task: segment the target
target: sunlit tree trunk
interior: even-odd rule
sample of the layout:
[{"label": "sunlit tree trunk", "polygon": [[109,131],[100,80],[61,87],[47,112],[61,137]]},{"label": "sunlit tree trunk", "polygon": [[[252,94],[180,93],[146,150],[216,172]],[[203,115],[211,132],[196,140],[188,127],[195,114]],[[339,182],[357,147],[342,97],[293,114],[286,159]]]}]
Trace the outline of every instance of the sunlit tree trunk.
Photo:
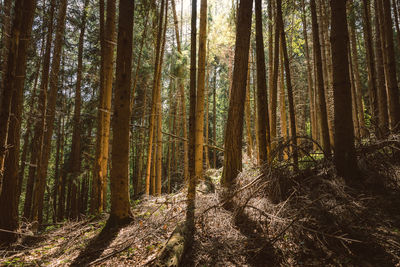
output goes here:
[{"label": "sunlit tree trunk", "polygon": [[[183,141],[184,155],[184,180],[188,182],[189,171],[188,160],[189,162],[188,153],[188,142],[187,137],[188,139],[187,127],[186,104],[185,91],[185,87],[183,78],[184,78],[183,68],[181,67],[179,71],[178,85],[179,89],[181,105],[181,115],[182,121],[183,137],[185,140]],[[179,33],[177,14],[176,16],[175,0],[171,0],[174,19],[175,30],[175,34],[177,43],[177,49],[179,53],[182,53],[181,45],[181,41]],[[182,21],[180,25],[183,25]]]},{"label": "sunlit tree trunk", "polygon": [[242,171],[242,141],[243,131],[244,103],[246,92],[246,80],[248,68],[248,62],[250,42],[253,0],[240,2],[236,35],[235,55],[235,59],[233,76],[231,97],[229,101],[229,105],[225,136],[224,166],[222,180],[225,187],[229,187],[233,185],[238,173]]},{"label": "sunlit tree trunk", "polygon": [[107,17],[104,25],[104,4],[103,0],[100,0],[100,32],[101,54],[100,83],[100,96],[98,110],[98,116],[96,140],[96,146],[95,159],[93,169],[93,173],[91,209],[91,213],[95,214],[103,212],[106,208],[107,197],[107,168],[109,152],[109,139],[112,91],[113,75],[113,68],[115,40],[116,5],[115,0],[107,0]]},{"label": "sunlit tree trunk", "polygon": [[165,2],[166,1],[162,0],[160,9],[160,13],[158,24],[158,29],[157,36],[155,54],[156,52],[154,73],[152,94],[151,111],[150,119],[149,124],[149,134],[148,153],[146,173],[146,177],[145,192],[148,196],[150,192],[150,180],[151,168],[153,145],[153,141],[156,136],[155,131],[156,116],[158,101],[159,90],[161,89],[159,85],[159,77],[161,73],[161,68],[160,63],[161,59],[161,51],[162,47],[161,47],[163,28],[163,22],[165,6]]}]

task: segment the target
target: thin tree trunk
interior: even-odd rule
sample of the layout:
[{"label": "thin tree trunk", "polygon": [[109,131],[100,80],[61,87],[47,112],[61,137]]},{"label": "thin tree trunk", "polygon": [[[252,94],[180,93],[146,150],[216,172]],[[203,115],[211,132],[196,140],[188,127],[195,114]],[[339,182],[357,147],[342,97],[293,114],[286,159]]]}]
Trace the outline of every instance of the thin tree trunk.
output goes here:
[{"label": "thin tree trunk", "polygon": [[293,147],[292,155],[295,168],[299,167],[298,166],[298,160],[297,141],[296,124],[294,106],[293,92],[291,78],[290,65],[289,58],[287,50],[286,39],[285,33],[283,25],[284,25],[282,15],[281,0],[277,0],[277,24],[280,24],[280,36],[283,52],[284,61],[285,69],[286,84],[288,97],[289,112],[290,124],[290,129]]},{"label": "thin tree trunk", "polygon": [[325,93],[324,84],[326,84],[324,81],[323,69],[322,58],[322,53],[321,49],[319,35],[320,37],[316,9],[315,0],[310,0],[312,21],[313,39],[313,49],[315,61],[316,69],[316,75],[317,89],[318,101],[317,110],[319,114],[319,120],[318,118],[320,132],[321,136],[322,146],[326,154],[329,155],[331,149],[330,145],[330,141],[327,109],[325,99]]},{"label": "thin tree trunk", "polygon": [[366,49],[366,55],[368,74],[368,82],[369,104],[369,108],[371,113],[372,121],[372,127],[377,135],[376,127],[379,122],[379,111],[378,106],[377,87],[376,80],[377,76],[376,69],[375,54],[373,48],[372,32],[371,28],[370,15],[370,0],[363,0],[363,19],[364,41]]},{"label": "thin tree trunk", "polygon": [[[180,68],[178,78],[178,84],[180,95],[180,99],[182,110],[181,108],[181,113],[183,133],[183,138],[186,139],[188,138],[187,128],[186,105],[185,93],[184,76],[183,68]],[[176,40],[178,53],[182,53],[181,45],[181,41],[179,33],[178,25],[178,21],[176,13],[175,0],[171,0],[174,19],[175,31]],[[184,156],[184,181],[188,181],[189,174],[189,170],[188,161],[189,161],[188,154],[188,141],[184,141],[183,144],[184,152],[183,150]],[[181,27],[183,24],[181,22]]]},{"label": "thin tree trunk", "polygon": [[54,125],[56,101],[58,90],[58,77],[60,66],[61,52],[64,40],[64,35],[66,15],[67,5],[67,0],[62,0],[60,4],[55,35],[55,43],[53,52],[52,65],[49,80],[49,92],[46,110],[45,128],[43,130],[43,143],[37,169],[37,182],[34,188],[34,193],[32,209],[32,219],[40,224],[42,223],[43,207],[43,202],[46,185],[47,171],[51,148],[51,139]]},{"label": "thin tree trunk", "polygon": [[399,126],[400,120],[400,105],[398,88],[396,72],[396,66],[394,46],[392,25],[391,10],[390,1],[384,1],[378,0],[378,10],[382,10],[382,18],[381,33],[385,40],[384,43],[385,44],[384,51],[384,66],[386,75],[386,79],[388,98],[389,115],[390,129],[392,131],[397,131]]},{"label": "thin tree trunk", "polygon": [[86,18],[87,14],[86,10],[88,5],[88,0],[85,0],[84,7],[81,19],[80,32],[78,48],[78,61],[77,74],[75,95],[74,114],[74,120],[73,131],[71,149],[71,172],[70,177],[72,185],[72,194],[71,198],[72,202],[71,209],[72,213],[70,215],[71,219],[76,219],[78,216],[77,189],[77,185],[80,181],[77,181],[81,168],[81,128],[80,124],[81,110],[81,105],[82,101],[81,96],[82,70],[83,72],[83,58],[84,40],[86,24]]},{"label": "thin tree trunk", "polygon": [[389,128],[389,123],[387,97],[384,68],[383,57],[384,57],[383,52],[383,41],[381,33],[381,24],[379,18],[377,3],[377,0],[374,0],[375,18],[375,52],[376,58],[375,56],[377,75],[377,92],[379,115],[379,132],[380,132],[379,136],[382,137],[386,136]]},{"label": "thin tree trunk", "polygon": [[107,200],[107,171],[109,151],[110,114],[111,110],[112,89],[113,77],[113,64],[114,58],[115,36],[116,6],[115,0],[107,0],[107,15],[105,25],[104,22],[104,4],[103,0],[100,0],[100,31],[101,53],[100,86],[100,96],[98,112],[98,120],[96,142],[96,146],[95,159],[93,171],[93,183],[91,212],[95,214],[103,212],[106,208]]},{"label": "thin tree trunk", "polygon": [[146,175],[146,187],[145,192],[148,196],[150,192],[150,178],[152,157],[153,145],[153,139],[156,135],[154,130],[155,128],[157,107],[158,103],[158,97],[160,88],[159,83],[159,77],[161,73],[160,59],[161,55],[161,47],[163,28],[164,9],[165,7],[164,0],[162,0],[160,10],[160,14],[158,26],[158,29],[155,54],[156,53],[154,73],[153,84],[151,108],[151,113],[149,125],[149,136],[148,153]]}]

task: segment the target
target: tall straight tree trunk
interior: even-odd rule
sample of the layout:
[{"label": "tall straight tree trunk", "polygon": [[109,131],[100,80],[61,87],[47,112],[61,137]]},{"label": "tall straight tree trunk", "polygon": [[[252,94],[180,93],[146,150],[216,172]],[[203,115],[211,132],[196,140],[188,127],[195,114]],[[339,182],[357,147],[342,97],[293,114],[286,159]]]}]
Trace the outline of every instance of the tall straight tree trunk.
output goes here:
[{"label": "tall straight tree trunk", "polygon": [[317,17],[315,0],[310,0],[311,10],[312,23],[313,41],[313,49],[315,61],[316,69],[317,92],[318,98],[318,103],[317,110],[319,114],[319,120],[318,118],[320,132],[321,136],[322,146],[326,154],[329,155],[331,150],[329,133],[327,109],[325,100],[324,79],[322,61],[321,48],[319,36],[319,27]]},{"label": "tall straight tree trunk", "polygon": [[166,34],[168,18],[168,1],[166,1],[165,6],[164,23],[163,30],[162,43],[160,59],[158,67],[159,71],[157,85],[158,89],[157,90],[158,92],[157,101],[157,156],[156,161],[157,159],[156,166],[157,170],[156,185],[156,193],[159,197],[161,195],[162,187],[162,157],[163,151],[162,134],[163,136],[162,129],[162,104],[161,83],[162,69],[166,38]]},{"label": "tall straight tree trunk", "polygon": [[[11,43],[9,39],[11,35],[11,18],[12,0],[4,0],[2,7],[3,14],[2,21],[2,34],[0,46],[1,47],[0,54],[0,69],[2,72],[1,76],[0,91],[0,104],[2,103],[2,99],[4,91],[5,74],[7,70],[7,63],[8,55]],[[0,176],[0,192],[1,190],[1,186],[2,176]],[[0,162],[0,168],[1,170],[4,162]],[[0,154],[2,148],[0,146]]]},{"label": "tall straight tree trunk", "polygon": [[[209,146],[208,148],[209,140],[209,95],[210,81],[209,83],[210,70],[211,66],[207,62],[207,68],[206,66],[207,72],[206,76],[205,95],[205,127],[204,131],[205,131],[204,151],[205,165],[206,169],[210,169],[209,154]],[[207,57],[206,62],[208,61],[209,57],[209,49],[207,49]]]},{"label": "tall straight tree trunk", "polygon": [[390,129],[392,131],[397,131],[399,126],[400,120],[400,105],[398,88],[396,70],[396,66],[394,46],[393,35],[390,1],[377,0],[381,3],[378,2],[378,10],[382,9],[382,21],[383,25],[381,25],[382,34],[385,40],[384,43],[385,44],[384,51],[384,66],[386,70],[386,79],[388,98],[389,115]]},{"label": "tall straight tree trunk", "polygon": [[107,16],[103,32],[102,30],[104,23],[104,4],[103,0],[100,0],[100,31],[101,53],[100,84],[100,97],[98,111],[98,121],[96,139],[96,145],[95,160],[93,170],[93,186],[92,193],[91,212],[95,214],[103,212],[106,208],[107,197],[107,171],[109,151],[110,114],[111,110],[112,89],[113,77],[113,64],[114,58],[115,36],[116,6],[115,0],[107,0]]},{"label": "tall straight tree trunk", "polygon": [[196,109],[195,132],[195,177],[196,181],[202,178],[203,172],[203,156],[204,134],[204,107],[206,75],[207,33],[207,0],[201,0],[200,7],[200,19],[199,40],[198,63],[197,89],[196,96]]},{"label": "tall straight tree trunk", "polygon": [[197,45],[197,0],[192,0],[191,15],[191,39],[190,46],[191,44],[190,53],[190,89],[189,101],[190,99],[189,108],[189,151],[188,155],[189,159],[189,175],[188,188],[187,199],[186,222],[186,227],[188,230],[188,238],[193,239],[195,228],[195,206],[196,188],[195,165],[195,158],[196,116],[196,95],[197,59],[196,55]]},{"label": "tall straight tree trunk", "polygon": [[353,2],[354,1],[350,0],[348,6],[350,18],[348,27],[349,31],[350,43],[350,49],[351,53],[352,65],[355,89],[355,98],[357,106],[357,117],[359,124],[359,130],[361,137],[366,137],[368,133],[365,126],[364,109],[364,105],[362,95],[362,85],[360,73],[359,68],[359,61],[357,47],[356,27],[355,23]]},{"label": "tall straight tree trunk", "polygon": [[349,62],[350,82],[351,86],[352,106],[352,117],[354,129],[354,134],[356,139],[359,140],[361,137],[360,126],[360,122],[358,116],[358,110],[356,96],[356,85],[353,64],[353,59],[351,53],[350,44],[348,50]]},{"label": "tall straight tree trunk", "polygon": [[118,39],[117,50],[116,73],[115,99],[112,125],[113,132],[112,147],[112,163],[110,184],[111,192],[111,207],[110,216],[107,223],[110,227],[116,225],[123,224],[130,221],[132,215],[130,210],[129,191],[129,142],[130,104],[131,92],[132,54],[134,5],[134,1],[128,0],[119,0],[119,7]]},{"label": "tall straight tree trunk", "polygon": [[269,80],[270,102],[270,129],[271,151],[276,147],[277,127],[277,108],[278,86],[279,60],[279,49],[280,39],[279,32],[280,30],[277,23],[275,23],[274,35],[271,33],[273,32],[272,28],[273,14],[272,16],[273,4],[273,0],[269,0],[269,9],[268,13],[270,21],[269,30],[270,43],[269,50]]},{"label": "tall straight tree trunk", "polygon": [[372,126],[375,133],[377,133],[376,128],[379,122],[379,111],[378,106],[377,87],[376,80],[377,76],[376,71],[375,53],[373,49],[372,31],[371,27],[370,14],[371,16],[370,7],[370,0],[363,0],[363,22],[364,38],[364,42],[366,49],[366,55],[368,74],[368,85],[369,103],[369,107],[372,117]]},{"label": "tall straight tree trunk", "polygon": [[266,83],[265,55],[264,50],[263,30],[262,23],[262,0],[255,0],[256,26],[256,50],[257,72],[257,108],[258,130],[257,134],[258,142],[258,147],[260,158],[260,164],[264,164],[269,162],[270,141],[270,129],[268,107],[268,101]]},{"label": "tall straight tree trunk", "polygon": [[381,32],[381,23],[379,17],[378,7],[377,4],[377,0],[374,0],[375,18],[375,52],[376,58],[375,56],[377,75],[377,92],[379,115],[379,125],[378,123],[379,128],[380,138],[386,135],[388,131],[389,127],[389,122],[387,98],[387,92],[386,88],[384,68],[383,57],[384,57],[383,52],[383,42]]},{"label": "tall straight tree trunk", "polygon": [[277,0],[277,24],[280,24],[280,35],[283,52],[283,56],[284,60],[286,83],[288,98],[289,111],[290,125],[290,131],[292,140],[293,148],[292,155],[293,153],[293,160],[295,168],[297,168],[298,164],[297,138],[296,127],[293,92],[291,78],[290,65],[286,42],[286,37],[283,25],[284,25],[283,21],[281,4],[281,0]]},{"label": "tall straight tree trunk", "polygon": [[228,117],[226,126],[225,139],[224,164],[223,175],[222,177],[223,185],[228,188],[232,186],[237,176],[242,170],[242,141],[243,131],[244,103],[246,92],[246,80],[248,68],[248,62],[250,42],[253,0],[247,1],[240,1],[236,34],[234,70],[233,75],[231,97],[229,101]]},{"label": "tall straight tree trunk", "polygon": [[[186,105],[185,91],[185,87],[183,78],[184,78],[183,68],[181,68],[179,72],[178,84],[180,95],[181,107],[182,107],[181,111],[181,115],[183,128],[183,137],[185,140],[183,141],[184,155],[184,181],[188,181],[189,172],[188,161],[189,161],[188,154],[188,142],[187,138],[188,138],[187,128]],[[174,19],[175,31],[177,46],[178,53],[182,54],[180,34],[179,36],[178,20],[176,13],[175,0],[171,0]],[[180,25],[183,25],[182,21]]]},{"label": "tall straight tree trunk", "polygon": [[82,70],[83,72],[83,58],[84,40],[86,24],[87,8],[88,4],[88,0],[84,0],[84,7],[81,19],[80,32],[78,48],[78,61],[77,74],[75,96],[74,117],[73,122],[74,120],[73,130],[71,150],[71,170],[70,177],[72,185],[72,196],[71,198],[72,202],[70,218],[74,219],[78,217],[77,192],[77,186],[78,182],[77,179],[79,175],[81,167],[81,128],[80,124],[81,110],[81,105],[82,101],[81,96]]},{"label": "tall straight tree trunk", "polygon": [[[4,92],[0,114],[0,120],[1,128],[5,128],[9,120],[8,132],[4,132],[5,135],[0,138],[0,145],[3,149],[5,144],[9,145],[8,154],[4,163],[5,169],[3,179],[2,190],[0,194],[0,229],[15,231],[18,226],[18,215],[17,188],[19,159],[20,137],[23,97],[23,91],[25,78],[28,44],[29,44],[36,4],[36,0],[16,0],[14,8],[14,16],[9,44],[10,49],[8,54],[7,69],[4,75]],[[2,231],[0,234],[0,244],[8,244],[16,240],[17,235]],[[4,96],[6,92],[11,94],[9,104],[7,102],[7,97]],[[13,114],[10,119],[8,117],[9,113]]]},{"label": "tall straight tree trunk", "polygon": [[316,113],[315,109],[314,100],[313,102],[314,96],[313,79],[312,74],[311,61],[309,49],[308,37],[307,28],[308,30],[307,23],[307,19],[305,5],[304,0],[302,0],[302,9],[303,15],[302,13],[303,32],[305,43],[305,52],[307,68],[307,79],[309,103],[310,124],[311,128],[311,137],[314,141],[315,140],[319,139],[316,137],[317,131],[316,133],[317,128],[316,123]]},{"label": "tall straight tree trunk", "polygon": [[335,143],[334,160],[338,175],[342,176],[348,181],[355,177],[352,175],[357,174],[357,165],[354,144],[354,140],[353,123],[351,115],[352,110],[351,97],[351,87],[349,78],[348,45],[349,41],[347,25],[346,4],[346,0],[330,0],[331,12],[331,39],[333,70],[333,79],[335,118],[334,124],[335,126]]},{"label": "tall straight tree trunk", "polygon": [[43,59],[43,64],[41,78],[40,91],[38,101],[38,110],[35,115],[40,118],[36,122],[34,128],[34,135],[30,147],[30,155],[31,153],[27,187],[25,194],[25,199],[23,216],[28,219],[32,219],[32,206],[34,185],[39,181],[35,180],[36,174],[38,170],[38,166],[43,144],[43,136],[46,118],[46,109],[48,85],[49,79],[51,48],[53,36],[53,20],[56,1],[52,0],[50,3],[49,18],[47,22],[47,34],[45,52]]},{"label": "tall straight tree trunk", "polygon": [[[217,68],[215,68],[214,71],[213,93],[213,138],[214,144],[216,147],[217,143],[217,139],[216,120],[216,96],[217,78]],[[217,158],[216,149],[214,149],[213,152],[213,168],[217,169]]]},{"label": "tall straight tree trunk", "polygon": [[246,130],[248,143],[247,146],[247,154],[250,159],[252,157],[252,153],[253,143],[251,129],[251,113],[250,104],[251,106],[250,99],[251,90],[250,85],[250,81],[251,75],[250,77],[251,59],[251,47],[250,45],[249,55],[249,59],[248,66],[246,90],[245,115]]},{"label": "tall straight tree trunk", "polygon": [[160,62],[161,52],[161,43],[162,39],[163,27],[164,9],[165,7],[164,0],[162,0],[160,9],[160,13],[158,24],[158,30],[156,44],[156,48],[155,53],[156,53],[153,83],[152,97],[151,108],[151,112],[149,126],[149,134],[148,155],[147,162],[146,175],[145,194],[149,196],[150,190],[150,178],[152,161],[153,141],[155,136],[155,132],[156,112],[157,110],[159,90],[162,89],[158,86],[159,82],[159,78],[161,70]]},{"label": "tall straight tree trunk", "polygon": [[60,8],[58,12],[58,16],[55,37],[55,43],[53,52],[52,65],[49,80],[49,89],[48,100],[46,108],[46,116],[45,127],[43,130],[43,143],[37,169],[37,182],[34,188],[34,195],[32,209],[32,219],[39,222],[39,226],[42,222],[43,208],[43,202],[46,185],[47,170],[51,149],[51,138],[52,136],[55,117],[55,111],[58,89],[58,77],[60,66],[61,56],[61,52],[64,40],[64,35],[66,15],[67,5],[67,0],[62,0],[60,4]]},{"label": "tall straight tree trunk", "polygon": [[[283,142],[286,142],[288,137],[288,128],[287,124],[288,121],[286,109],[285,85],[284,81],[285,75],[284,68],[283,51],[282,42],[280,42],[280,69],[278,82],[279,82],[279,95],[280,123],[281,137],[283,140]],[[284,156],[286,160],[288,155],[288,154],[284,152]]]}]

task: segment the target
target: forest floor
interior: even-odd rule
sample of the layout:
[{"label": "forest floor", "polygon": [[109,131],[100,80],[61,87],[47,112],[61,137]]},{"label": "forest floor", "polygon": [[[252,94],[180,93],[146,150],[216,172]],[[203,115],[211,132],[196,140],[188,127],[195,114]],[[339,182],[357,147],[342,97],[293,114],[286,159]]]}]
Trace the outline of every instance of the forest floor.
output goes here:
[{"label": "forest floor", "polygon": [[[400,266],[400,167],[376,153],[362,158],[360,165],[363,172],[363,183],[348,188],[341,178],[334,175],[331,163],[324,161],[301,171],[291,172],[284,166],[267,170],[267,177],[259,175],[259,171],[249,164],[239,178],[237,188],[230,193],[233,205],[229,210],[224,209],[218,180],[222,170],[207,170],[207,180],[198,186],[196,204],[196,232],[191,250],[184,256],[183,266]],[[19,244],[0,251],[0,265],[24,266],[151,266],[178,223],[185,220],[186,192],[183,190],[175,194],[146,198],[136,201],[133,208],[134,221],[121,229],[103,231],[108,216],[52,225],[36,237],[23,236]],[[270,201],[269,193],[282,200],[275,204]]]}]

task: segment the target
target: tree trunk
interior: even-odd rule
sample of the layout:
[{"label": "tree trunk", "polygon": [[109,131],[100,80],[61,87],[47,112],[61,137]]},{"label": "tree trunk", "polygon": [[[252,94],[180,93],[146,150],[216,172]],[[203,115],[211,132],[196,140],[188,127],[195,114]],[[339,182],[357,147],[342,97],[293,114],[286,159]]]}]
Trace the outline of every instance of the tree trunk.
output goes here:
[{"label": "tree trunk", "polygon": [[228,117],[225,134],[225,143],[224,166],[222,179],[224,186],[228,188],[233,185],[234,181],[241,170],[242,172],[242,143],[243,127],[244,103],[246,92],[246,80],[248,68],[248,62],[250,42],[252,11],[253,0],[248,1],[241,1],[239,8],[236,36],[235,57],[231,97],[229,101]]},{"label": "tree trunk", "polygon": [[80,172],[81,166],[81,128],[80,124],[81,102],[81,86],[82,80],[83,58],[84,40],[86,24],[86,18],[87,14],[86,10],[88,5],[88,0],[85,0],[84,7],[81,19],[80,32],[78,48],[78,58],[77,75],[76,82],[75,99],[74,120],[73,131],[71,149],[71,169],[70,177],[72,185],[72,195],[71,199],[72,201],[70,218],[75,219],[78,217],[77,188],[79,181],[77,180]]},{"label": "tree trunk", "polygon": [[270,158],[270,126],[269,122],[268,101],[266,82],[265,56],[264,49],[263,29],[262,22],[262,0],[255,0],[256,34],[256,46],[257,80],[257,108],[258,130],[257,134],[258,142],[258,147],[260,158],[260,165],[269,162]]},{"label": "tree trunk", "polygon": [[246,125],[247,141],[248,141],[247,148],[247,154],[249,158],[250,160],[252,156],[253,141],[252,139],[251,126],[251,113],[250,104],[251,106],[250,99],[250,94],[251,90],[250,85],[250,80],[251,56],[251,47],[250,45],[249,55],[249,59],[248,66],[246,90],[245,111],[245,121]]},{"label": "tree trunk", "polygon": [[[4,88],[8,88],[4,92],[0,115],[0,122],[3,127],[9,122],[8,131],[1,132],[0,145],[3,149],[5,144],[9,147],[7,156],[4,164],[5,169],[0,197],[0,229],[15,231],[18,226],[18,214],[17,191],[20,140],[21,120],[22,107],[23,103],[23,92],[26,70],[26,61],[28,46],[32,29],[33,20],[36,7],[36,0],[17,0],[14,7],[14,16],[10,39],[10,49],[8,55],[7,69],[4,75]],[[4,244],[8,244],[16,240],[17,235],[5,232],[0,232],[0,243]],[[6,92],[11,94],[10,98],[4,97]],[[8,117],[10,113],[14,115],[9,119]],[[1,153],[0,157],[4,156]]]},{"label": "tree trunk", "polygon": [[399,126],[400,120],[400,105],[398,88],[396,72],[396,66],[394,46],[392,25],[391,10],[390,1],[386,1],[378,0],[378,10],[382,10],[382,21],[381,30],[383,34],[385,47],[384,48],[384,66],[386,75],[386,79],[388,98],[389,115],[390,129],[392,131],[397,131]]},{"label": "tree trunk", "polygon": [[203,172],[203,156],[204,134],[204,110],[205,88],[206,71],[207,29],[207,0],[201,0],[200,7],[200,21],[199,40],[198,63],[197,89],[196,96],[196,108],[195,131],[195,177],[196,181],[202,180]]},{"label": "tree trunk", "polygon": [[359,130],[361,137],[366,137],[368,133],[365,126],[364,109],[364,105],[362,95],[362,86],[360,73],[359,68],[359,62],[357,48],[356,28],[354,15],[353,4],[352,0],[348,2],[349,4],[349,15],[350,13],[349,30],[350,44],[353,74],[355,87],[355,98],[357,106],[357,117],[359,124]]},{"label": "tree trunk", "polygon": [[351,115],[352,110],[351,97],[351,87],[349,78],[348,45],[349,40],[347,27],[346,0],[331,0],[331,18],[332,24],[331,35],[331,39],[333,70],[334,107],[335,121],[334,120],[335,129],[335,143],[334,160],[338,175],[342,176],[348,181],[352,178],[357,178],[353,175],[357,173],[357,165],[354,144],[354,140],[353,123]]},{"label": "tree trunk", "polygon": [[307,28],[308,30],[307,23],[307,19],[305,5],[304,0],[302,0],[302,12],[303,32],[305,43],[305,52],[307,68],[307,79],[308,87],[309,107],[310,120],[311,134],[311,138],[314,140],[318,140],[317,136],[316,115],[316,111],[313,99],[314,99],[314,94],[313,81],[311,63],[309,48],[308,37]]},{"label": "tree trunk", "polygon": [[46,186],[47,170],[51,149],[51,139],[54,125],[56,101],[58,90],[58,77],[60,66],[61,52],[64,40],[64,35],[66,15],[67,5],[67,0],[61,0],[55,35],[55,43],[53,53],[52,66],[49,79],[49,91],[48,100],[46,108],[46,114],[45,127],[43,130],[43,143],[37,169],[37,182],[34,188],[34,195],[32,209],[32,219],[39,222],[39,226],[42,222],[43,204],[44,195]]},{"label": "tree trunk", "polygon": [[[279,62],[279,54],[280,34],[279,36],[280,30],[278,24],[279,23],[275,23],[275,33],[273,37],[272,32],[272,23],[273,19],[272,10],[272,0],[270,0],[269,5],[269,16],[270,20],[269,33],[270,37],[269,58],[269,80],[270,102],[270,130],[271,150],[274,150],[276,146],[277,128],[277,96],[278,84]],[[271,48],[274,43],[274,49]],[[272,40],[274,37],[274,41]]]},{"label": "tree trunk", "polygon": [[160,62],[161,60],[161,51],[162,47],[161,47],[163,28],[164,9],[165,7],[164,0],[162,0],[160,10],[160,14],[158,26],[158,29],[155,54],[156,53],[155,63],[153,84],[151,108],[151,113],[149,125],[149,138],[148,153],[146,175],[146,187],[145,192],[148,196],[150,192],[150,178],[152,157],[153,145],[153,139],[156,135],[154,130],[155,128],[156,118],[155,113],[156,115],[157,110],[159,91],[161,89],[159,85],[161,70]]},{"label": "tree trunk", "polygon": [[116,6],[115,0],[107,0],[107,15],[105,25],[103,28],[104,22],[104,2],[100,0],[100,32],[101,54],[100,85],[100,97],[98,111],[98,121],[96,139],[96,148],[93,172],[91,212],[95,214],[103,212],[106,208],[107,196],[107,167],[109,152],[110,113],[111,111],[112,87],[113,79],[113,64],[114,58],[115,36]]},{"label": "tree trunk", "polygon": [[389,128],[389,122],[387,100],[387,93],[386,88],[384,68],[383,57],[384,57],[383,52],[383,41],[381,33],[381,25],[379,17],[377,4],[377,0],[374,0],[375,18],[375,52],[376,58],[375,56],[377,75],[377,92],[379,115],[379,136],[382,137],[386,136]]},{"label": "tree trunk", "polygon": [[113,132],[112,147],[112,163],[110,184],[111,194],[111,205],[110,216],[107,223],[110,226],[122,224],[130,221],[132,215],[130,210],[129,191],[129,132],[130,114],[131,82],[133,29],[134,5],[134,1],[128,0],[119,0],[119,7],[118,39],[117,50],[116,73],[115,99],[112,125]]},{"label": "tree trunk", "polygon": [[316,69],[317,93],[318,97],[317,106],[317,110],[319,114],[319,120],[318,118],[320,133],[321,135],[322,147],[327,155],[329,155],[331,150],[330,143],[327,109],[325,99],[324,79],[322,61],[321,48],[319,36],[320,36],[316,10],[315,0],[310,0],[311,10],[312,23],[313,41],[313,47]]},{"label": "tree trunk", "polygon": [[368,74],[368,82],[369,104],[369,108],[371,113],[372,127],[377,135],[376,127],[379,122],[379,111],[378,106],[377,87],[376,80],[377,76],[376,71],[376,62],[374,61],[375,55],[373,48],[372,32],[371,28],[370,15],[370,4],[369,0],[363,0],[363,19],[364,41],[366,49],[366,55]]},{"label": "tree trunk", "polygon": [[293,144],[292,153],[294,165],[296,169],[298,166],[298,159],[297,142],[296,123],[294,107],[293,91],[292,87],[290,67],[289,56],[288,56],[285,33],[283,25],[284,25],[282,15],[281,0],[277,0],[277,24],[280,24],[281,31],[280,32],[281,41],[283,52],[283,56],[284,60],[286,83],[288,98],[289,111],[290,125],[290,131],[292,140],[291,143]]}]

